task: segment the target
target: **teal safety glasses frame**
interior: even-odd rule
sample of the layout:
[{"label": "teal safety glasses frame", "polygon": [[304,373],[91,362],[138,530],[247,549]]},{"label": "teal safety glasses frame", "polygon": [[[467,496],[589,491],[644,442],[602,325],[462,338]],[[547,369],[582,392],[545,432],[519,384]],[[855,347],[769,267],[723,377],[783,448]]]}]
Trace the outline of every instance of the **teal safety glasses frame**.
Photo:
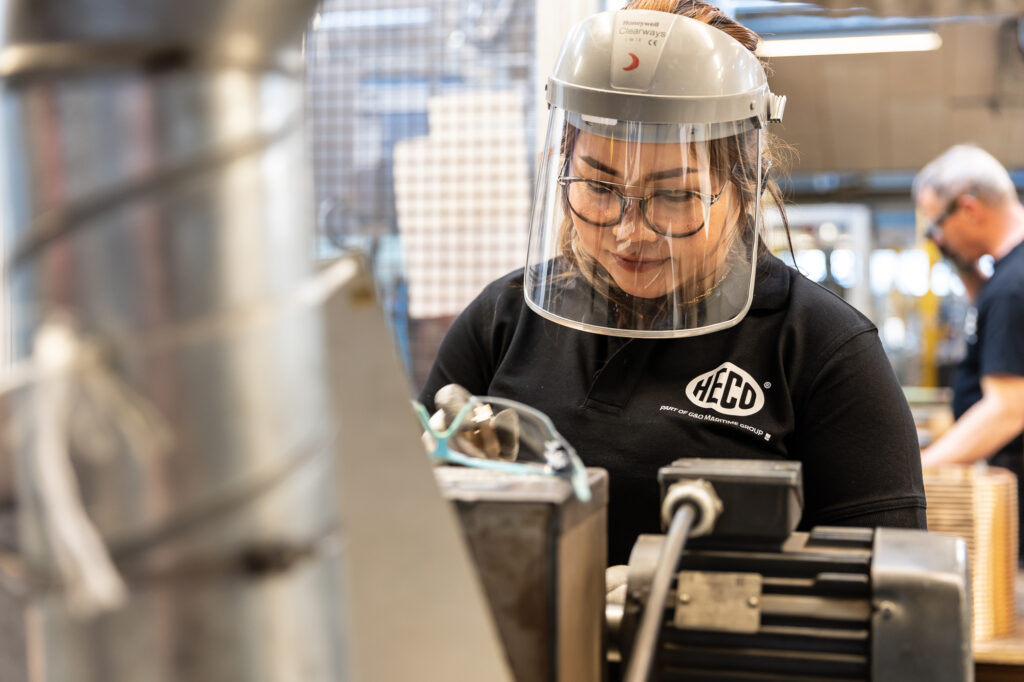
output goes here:
[{"label": "teal safety glasses frame", "polygon": [[[413,401],[414,408],[423,428],[432,436],[436,444],[434,451],[430,455],[432,459],[475,468],[492,470],[515,474],[535,474],[561,477],[568,481],[578,499],[584,502],[591,500],[591,492],[585,468],[574,449],[557,431],[547,415],[525,404],[507,399],[487,396],[471,396],[445,430],[437,431],[430,424],[430,415],[421,403]],[[535,462],[511,462],[468,456],[449,447],[449,439],[455,435],[464,420],[474,407],[481,404],[515,410],[519,416],[520,431],[519,435],[520,451],[530,452],[544,460]]]}]

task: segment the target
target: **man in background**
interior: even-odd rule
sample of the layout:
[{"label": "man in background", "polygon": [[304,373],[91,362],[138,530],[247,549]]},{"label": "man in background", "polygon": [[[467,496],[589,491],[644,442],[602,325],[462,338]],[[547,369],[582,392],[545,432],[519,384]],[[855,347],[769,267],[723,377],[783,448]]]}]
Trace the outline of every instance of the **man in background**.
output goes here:
[{"label": "man in background", "polygon": [[[991,154],[973,145],[955,145],[923,168],[915,178],[912,190],[919,216],[928,222],[927,235],[958,269],[973,305],[966,322],[967,351],[955,374],[953,402],[954,425],[940,438],[921,452],[924,467],[946,464],[966,464],[983,460],[1012,471],[1018,476],[1019,506],[1024,511],[1024,387],[1024,211],[1008,172]],[[978,258],[988,254],[995,260],[992,277],[984,278],[977,267]]]}]

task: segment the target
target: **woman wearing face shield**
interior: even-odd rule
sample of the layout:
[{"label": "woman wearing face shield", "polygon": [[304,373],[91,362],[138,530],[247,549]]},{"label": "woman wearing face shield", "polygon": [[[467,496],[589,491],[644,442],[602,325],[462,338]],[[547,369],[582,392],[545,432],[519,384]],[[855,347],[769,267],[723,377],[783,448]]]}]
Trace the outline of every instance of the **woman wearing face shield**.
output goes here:
[{"label": "woman wearing face shield", "polygon": [[544,155],[538,173],[526,267],[491,284],[459,317],[444,340],[420,399],[432,411],[434,393],[445,384],[458,383],[474,394],[514,398],[546,413],[587,464],[609,470],[609,563],[625,563],[637,534],[659,532],[657,470],[681,457],[801,460],[804,486],[803,530],[815,525],[925,527],[925,505],[916,428],[872,323],[841,300],[781,263],[764,246],[761,198],[766,192],[782,203],[771,173],[768,121],[781,119],[785,99],[770,93],[763,68],[753,53],[758,37],[703,1],[635,0],[625,10],[595,15],[576,26],[567,39],[546,89],[551,112]]}]

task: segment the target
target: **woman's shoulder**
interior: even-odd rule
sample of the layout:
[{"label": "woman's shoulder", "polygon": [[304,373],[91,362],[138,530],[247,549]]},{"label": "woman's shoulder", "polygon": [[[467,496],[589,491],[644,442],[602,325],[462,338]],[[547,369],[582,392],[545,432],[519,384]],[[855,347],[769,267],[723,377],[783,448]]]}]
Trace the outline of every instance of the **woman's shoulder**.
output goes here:
[{"label": "woman's shoulder", "polygon": [[847,325],[861,326],[867,328],[874,328],[873,324],[867,316],[835,292],[811,280],[799,273],[795,273],[793,277],[791,307],[797,314],[811,318],[836,322],[841,322]]},{"label": "woman's shoulder", "polygon": [[511,322],[518,318],[525,306],[523,285],[524,271],[520,268],[490,282],[480,292],[466,307],[458,318],[464,322],[475,325],[496,326]]},{"label": "woman's shoulder", "polygon": [[485,287],[484,292],[488,292],[495,297],[513,290],[522,293],[524,278],[524,268],[518,268],[494,280]]},{"label": "woman's shoulder", "polygon": [[874,329],[874,325],[868,317],[835,292],[824,286],[811,280],[802,273],[772,255],[764,267],[765,288],[772,293],[778,307],[785,310],[787,316],[792,322],[814,326],[831,325],[842,328]]},{"label": "woman's shoulder", "polygon": [[871,348],[871,352],[881,351],[881,344],[876,328],[866,316],[837,294],[808,279],[796,269],[787,265],[777,258],[771,257],[770,261],[760,264],[758,288],[762,296],[756,299],[751,311],[751,329],[757,330],[760,339],[772,339],[784,357],[801,358],[793,367],[803,368],[814,375],[831,360]]},{"label": "woman's shoulder", "polygon": [[524,298],[523,290],[524,284],[524,269],[520,268],[490,282],[485,286],[471,305],[485,305],[490,308],[504,308],[521,306]]}]

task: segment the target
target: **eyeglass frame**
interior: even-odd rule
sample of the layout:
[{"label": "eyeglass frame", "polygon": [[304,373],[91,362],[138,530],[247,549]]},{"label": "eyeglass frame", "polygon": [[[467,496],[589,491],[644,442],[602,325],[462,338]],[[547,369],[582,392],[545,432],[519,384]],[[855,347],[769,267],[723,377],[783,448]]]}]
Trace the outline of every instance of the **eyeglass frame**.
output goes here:
[{"label": "eyeglass frame", "polygon": [[959,194],[950,200],[945,209],[935,220],[928,220],[928,226],[924,233],[926,237],[934,242],[944,231],[943,223],[947,221],[960,210],[961,204],[960,199],[965,195]]},{"label": "eyeglass frame", "polygon": [[[645,209],[648,201],[658,194],[684,194],[698,197],[708,209],[718,201],[732,180],[727,178],[721,190],[716,194],[710,194],[694,190],[672,189],[653,189],[650,194],[643,196],[626,195],[617,188],[641,188],[645,186],[623,184],[574,176],[559,176],[557,182],[562,185],[566,203],[573,214],[585,222],[598,227],[610,227],[620,224],[626,213],[626,200],[631,199],[639,202],[639,209],[647,228],[659,235],[670,238],[677,239],[685,238],[695,235],[703,229],[705,222],[703,221],[693,230],[685,234],[677,235],[666,232],[654,226],[648,218]],[[602,223],[594,222],[583,216],[575,209],[568,197],[568,188],[571,183],[579,181],[609,186],[609,190],[616,194],[619,199],[620,207],[619,215],[615,220]]]}]

